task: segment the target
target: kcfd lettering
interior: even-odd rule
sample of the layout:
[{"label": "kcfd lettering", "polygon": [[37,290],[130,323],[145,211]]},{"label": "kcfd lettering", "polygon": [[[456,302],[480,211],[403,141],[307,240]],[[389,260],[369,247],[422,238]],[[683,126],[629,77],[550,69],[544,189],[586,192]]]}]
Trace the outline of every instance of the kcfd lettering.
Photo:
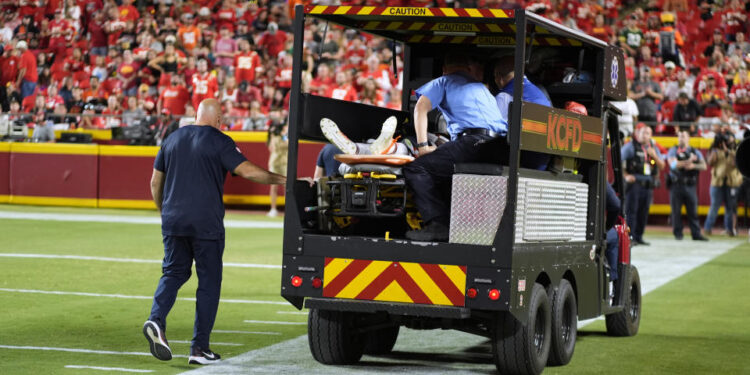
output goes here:
[{"label": "kcfd lettering", "polygon": [[554,150],[559,150],[577,152],[580,150],[582,142],[582,125],[580,119],[563,115],[550,113],[548,116],[547,148]]}]

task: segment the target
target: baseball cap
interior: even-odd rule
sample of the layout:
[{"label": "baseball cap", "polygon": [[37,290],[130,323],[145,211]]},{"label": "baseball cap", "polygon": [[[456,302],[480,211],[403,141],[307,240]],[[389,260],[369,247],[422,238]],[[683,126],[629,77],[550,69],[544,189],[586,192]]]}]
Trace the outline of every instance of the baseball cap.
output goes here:
[{"label": "baseball cap", "polygon": [[21,40],[22,41],[18,41],[16,45],[16,48],[21,49],[27,49],[28,47],[27,43],[25,41]]},{"label": "baseball cap", "polygon": [[171,111],[167,108],[163,108],[161,112],[163,114],[167,115],[171,115]]},{"label": "baseball cap", "polygon": [[199,15],[202,16],[209,16],[210,14],[210,9],[206,7],[201,7],[198,12]]},{"label": "baseball cap", "polygon": [[168,43],[175,43],[176,41],[176,39],[174,35],[169,35],[165,38],[165,42]]},{"label": "baseball cap", "polygon": [[671,61],[667,61],[664,65],[666,69],[672,69],[676,68],[676,67],[675,63]]},{"label": "baseball cap", "polygon": [[678,95],[679,98],[689,98],[688,93],[684,91],[680,91]]}]

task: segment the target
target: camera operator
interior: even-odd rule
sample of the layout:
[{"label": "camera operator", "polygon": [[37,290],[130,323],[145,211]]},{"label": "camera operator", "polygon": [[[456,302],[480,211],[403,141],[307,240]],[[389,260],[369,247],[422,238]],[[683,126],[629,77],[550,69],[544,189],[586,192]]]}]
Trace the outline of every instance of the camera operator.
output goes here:
[{"label": "camera operator", "polygon": [[678,240],[683,240],[683,228],[681,208],[685,205],[688,223],[693,240],[700,241],[708,240],[702,235],[697,214],[697,195],[696,188],[699,172],[706,170],[706,163],[701,153],[689,145],[690,139],[689,129],[685,128],[678,131],[678,145],[672,147],[667,154],[670,169],[667,179],[667,186],[670,190],[671,218],[674,236]]},{"label": "camera operator", "polygon": [[715,133],[715,137],[708,154],[708,165],[711,166],[711,181],[710,194],[711,202],[709,211],[704,226],[704,232],[710,235],[720,206],[723,202],[725,208],[724,221],[726,232],[729,236],[734,236],[736,232],[734,227],[736,218],[736,210],[738,193],[738,189],[742,182],[742,177],[736,166],[735,154],[736,152],[736,142],[733,134],[727,129]]},{"label": "camera operator", "polygon": [[625,207],[627,224],[631,229],[634,245],[650,245],[642,239],[647,221],[653,193],[653,188],[657,187],[659,179],[659,171],[666,167],[659,150],[651,139],[652,131],[650,127],[644,126],[636,130],[632,141],[622,147],[622,156],[625,172],[626,192]]}]

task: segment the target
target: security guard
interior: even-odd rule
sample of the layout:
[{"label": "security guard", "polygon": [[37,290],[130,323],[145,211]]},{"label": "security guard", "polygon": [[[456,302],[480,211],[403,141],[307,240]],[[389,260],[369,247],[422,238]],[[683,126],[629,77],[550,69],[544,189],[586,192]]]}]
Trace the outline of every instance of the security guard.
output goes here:
[{"label": "security guard", "polygon": [[674,146],[669,150],[667,155],[670,168],[667,183],[670,190],[671,218],[674,236],[678,241],[683,239],[683,227],[681,209],[685,205],[688,222],[693,240],[702,241],[707,241],[707,237],[702,236],[697,214],[697,200],[696,185],[700,171],[706,170],[706,163],[701,153],[689,146],[689,129],[678,130],[678,145]]},{"label": "security guard", "polygon": [[651,139],[652,131],[650,127],[644,126],[634,133],[633,140],[622,148],[622,156],[625,172],[626,189],[625,208],[627,224],[631,229],[634,245],[650,245],[642,239],[647,221],[654,188],[658,180],[658,172],[666,166],[660,152]]}]

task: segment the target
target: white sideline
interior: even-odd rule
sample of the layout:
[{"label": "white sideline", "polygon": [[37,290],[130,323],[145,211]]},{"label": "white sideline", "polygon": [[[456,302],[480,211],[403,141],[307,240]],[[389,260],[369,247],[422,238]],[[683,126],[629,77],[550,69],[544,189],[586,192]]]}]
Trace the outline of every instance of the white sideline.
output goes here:
[{"label": "white sideline", "polygon": [[129,372],[132,373],[149,373],[156,372],[153,370],[133,369],[113,367],[88,366],[84,365],[66,365],[65,368],[72,369],[87,369],[105,371]]},{"label": "white sideline", "polygon": [[[21,293],[51,294],[54,295],[69,295],[93,297],[118,298],[123,299],[136,299],[151,300],[153,296],[121,295],[123,294],[106,294],[82,292],[58,291],[27,289],[22,289],[0,288],[0,292]],[[288,302],[251,300],[231,299],[221,299],[220,302],[225,303],[254,304],[288,305]],[[196,298],[180,297],[177,300],[188,301],[196,301]]]},{"label": "white sideline", "polygon": [[298,322],[276,321],[272,321],[250,320],[245,320],[242,322],[252,324],[259,324],[280,325],[307,325],[307,322]]},{"label": "white sideline", "polygon": [[[102,222],[115,223],[138,224],[161,224],[161,218],[150,216],[125,216],[86,214],[52,213],[26,212],[4,211],[0,211],[0,219],[18,219],[33,220],[56,221],[89,222]],[[225,220],[224,224],[226,228],[245,228],[268,229],[283,229],[283,222],[252,221],[232,220]]]},{"label": "white sideline", "polygon": [[[162,264],[161,260],[144,259],[124,258],[103,257],[91,256],[68,255],[50,254],[38,254],[16,253],[0,253],[0,257],[15,258],[48,259],[84,260],[129,263],[137,263]],[[255,264],[247,263],[235,263],[227,262],[222,265],[226,268],[251,268],[274,269],[281,269],[280,265]]]},{"label": "white sideline", "polygon": [[229,330],[219,330],[215,329],[211,331],[213,332],[211,333],[222,333],[243,334],[248,334],[269,335],[281,335],[281,333],[277,332],[267,332],[251,331]]},{"label": "white sideline", "polygon": [[[153,354],[146,352],[135,352],[117,351],[97,350],[74,348],[49,347],[33,346],[22,346],[4,345],[0,345],[0,349],[23,350],[55,351],[79,353],[95,354],[118,355],[150,356]],[[173,358],[189,358],[185,355],[173,355]]]},{"label": "white sideline", "polygon": [[[244,344],[237,343],[233,343],[217,342],[211,341],[210,344],[212,346],[243,346]],[[191,341],[187,340],[169,340],[170,343],[189,344],[191,344]]]}]

